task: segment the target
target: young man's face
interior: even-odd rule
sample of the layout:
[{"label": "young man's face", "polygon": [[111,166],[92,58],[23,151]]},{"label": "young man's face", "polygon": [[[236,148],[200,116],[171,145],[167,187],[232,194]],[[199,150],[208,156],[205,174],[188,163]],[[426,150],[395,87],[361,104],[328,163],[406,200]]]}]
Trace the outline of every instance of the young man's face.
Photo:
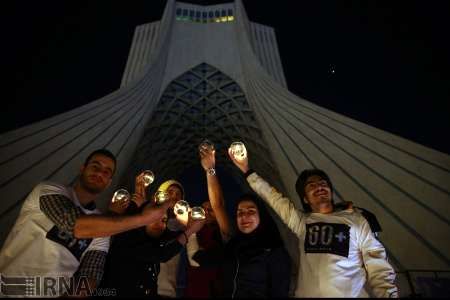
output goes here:
[{"label": "young man's face", "polygon": [[306,181],[305,188],[305,201],[311,206],[312,212],[321,213],[331,213],[333,210],[332,200],[331,189],[326,180],[317,175],[309,176]]},{"label": "young man's face", "polygon": [[87,164],[81,167],[80,183],[83,188],[92,194],[96,194],[100,193],[108,187],[111,182],[115,166],[114,161],[110,158],[106,156],[100,154],[96,154],[89,160]]},{"label": "young man's face", "polygon": [[178,201],[183,199],[183,194],[181,189],[176,185],[171,185],[167,190],[168,195],[169,193],[169,197],[171,200],[175,199],[175,201]]},{"label": "young man's face", "polygon": [[249,200],[244,200],[239,203],[237,211],[237,224],[239,231],[245,234],[248,234],[254,231],[258,226],[260,222],[259,211],[256,205],[253,201]]}]

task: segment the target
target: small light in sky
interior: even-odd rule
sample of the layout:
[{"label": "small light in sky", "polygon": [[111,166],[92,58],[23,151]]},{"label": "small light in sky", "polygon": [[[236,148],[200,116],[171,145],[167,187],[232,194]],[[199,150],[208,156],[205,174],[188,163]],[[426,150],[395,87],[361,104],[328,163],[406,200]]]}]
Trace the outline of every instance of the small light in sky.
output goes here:
[{"label": "small light in sky", "polygon": [[332,74],[335,74],[335,67],[331,65],[329,71],[330,69],[330,73]]}]

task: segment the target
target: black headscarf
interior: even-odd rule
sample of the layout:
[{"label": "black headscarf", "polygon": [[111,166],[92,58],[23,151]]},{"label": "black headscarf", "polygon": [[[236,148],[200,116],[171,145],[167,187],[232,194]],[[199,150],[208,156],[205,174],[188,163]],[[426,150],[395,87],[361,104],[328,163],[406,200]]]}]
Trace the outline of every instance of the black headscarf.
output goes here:
[{"label": "black headscarf", "polygon": [[257,228],[250,233],[246,234],[241,232],[237,229],[235,234],[228,244],[231,247],[235,249],[254,248],[272,248],[284,245],[283,244],[277,226],[263,203],[256,195],[250,194],[246,194],[237,199],[234,215],[234,220],[236,220],[238,205],[243,201],[252,201],[256,205],[258,209],[260,222]]}]

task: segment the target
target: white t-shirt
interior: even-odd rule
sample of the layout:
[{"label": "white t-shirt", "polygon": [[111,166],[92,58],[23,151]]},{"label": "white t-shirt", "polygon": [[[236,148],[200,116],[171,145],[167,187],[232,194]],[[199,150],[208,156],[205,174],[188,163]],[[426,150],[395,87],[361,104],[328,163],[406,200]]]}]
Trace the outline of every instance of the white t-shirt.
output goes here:
[{"label": "white t-shirt", "polygon": [[110,237],[88,239],[76,239],[71,233],[62,231],[41,211],[39,198],[44,195],[60,194],[68,198],[86,214],[100,214],[98,210],[87,210],[81,206],[72,187],[68,187],[54,183],[44,182],[37,185],[28,196],[24,202],[19,215],[0,252],[0,273],[4,276],[51,277],[56,278],[63,277],[69,279],[76,272],[85,253],[92,250],[108,252],[110,243]]},{"label": "white t-shirt", "polygon": [[305,215],[300,225],[303,229],[299,231],[300,269],[297,290],[297,294],[303,297],[328,297],[332,295],[338,297],[369,297],[364,288],[367,279],[365,265],[361,249],[365,251],[375,251],[379,249],[384,251],[383,247],[377,239],[373,238],[369,225],[362,215],[349,211],[341,211],[330,214],[311,213]]}]

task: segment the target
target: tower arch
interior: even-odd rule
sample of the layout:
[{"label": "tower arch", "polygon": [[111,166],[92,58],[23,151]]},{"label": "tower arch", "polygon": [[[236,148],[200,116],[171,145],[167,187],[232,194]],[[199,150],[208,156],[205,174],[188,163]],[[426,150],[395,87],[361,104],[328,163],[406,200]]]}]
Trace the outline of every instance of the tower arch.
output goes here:
[{"label": "tower arch", "polygon": [[259,126],[258,122],[247,100],[245,93],[238,83],[219,69],[210,64],[203,62],[178,76],[167,85],[145,125],[143,133],[127,170],[124,174],[121,182],[122,186],[132,187],[134,178],[140,171],[146,168],[152,169],[157,175],[153,189],[166,179],[179,176],[183,171],[199,163],[198,152],[198,145],[205,139],[211,140],[215,145],[217,153],[216,157],[217,165],[224,167],[231,175],[237,171],[227,157],[227,150],[230,144],[235,141],[242,141],[252,154],[250,158],[252,166],[261,174],[276,184],[278,188],[283,189],[279,174]]}]

